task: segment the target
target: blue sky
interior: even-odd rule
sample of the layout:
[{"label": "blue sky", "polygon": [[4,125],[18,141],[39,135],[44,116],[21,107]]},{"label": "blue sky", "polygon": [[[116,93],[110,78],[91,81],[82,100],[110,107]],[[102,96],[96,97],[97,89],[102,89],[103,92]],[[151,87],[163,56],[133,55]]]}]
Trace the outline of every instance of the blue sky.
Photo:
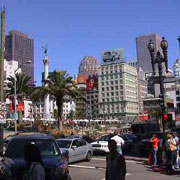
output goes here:
[{"label": "blue sky", "polygon": [[179,9],[180,5],[180,0],[98,0],[0,0],[0,5],[6,5],[6,25],[5,29],[7,34],[8,31],[13,29],[21,31],[29,35],[35,42],[35,79],[39,85],[41,81],[41,73],[43,70],[43,64],[42,60],[43,56],[43,51],[42,46],[48,44],[48,53],[50,60],[50,71],[56,69],[67,70],[70,75],[75,75],[78,71],[78,66],[81,59],[85,56],[95,56],[100,62],[101,52],[108,49],[119,48],[124,48],[126,59],[136,59],[136,49],[135,38],[144,34],[157,33],[162,36],[165,36],[169,43],[169,66],[172,67],[174,60],[179,57],[177,37],[180,35],[180,13]]}]

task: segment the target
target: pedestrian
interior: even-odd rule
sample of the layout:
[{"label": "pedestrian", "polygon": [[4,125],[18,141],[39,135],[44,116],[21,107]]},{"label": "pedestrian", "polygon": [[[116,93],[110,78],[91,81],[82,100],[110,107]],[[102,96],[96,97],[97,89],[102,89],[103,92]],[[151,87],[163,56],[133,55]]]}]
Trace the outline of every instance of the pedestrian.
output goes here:
[{"label": "pedestrian", "polygon": [[126,164],[125,159],[123,155],[118,153],[116,150],[117,149],[117,145],[116,141],[111,139],[108,143],[108,147],[110,152],[109,154],[106,158],[106,180],[125,180],[126,172]]},{"label": "pedestrian", "polygon": [[164,165],[168,164],[167,163],[167,152],[166,145],[165,145],[168,138],[167,139],[168,133],[167,129],[166,131],[165,129],[163,139],[163,145],[162,143],[163,149],[162,160]]},{"label": "pedestrian", "polygon": [[178,165],[177,161],[178,163],[178,152],[179,138],[177,132],[173,132],[173,140],[175,145],[174,158],[173,167],[176,169]]},{"label": "pedestrian", "polygon": [[26,171],[23,177],[23,180],[45,180],[45,171],[44,167],[40,153],[39,149],[33,144],[28,144],[24,146],[24,159],[26,163]]},{"label": "pedestrian", "polygon": [[165,145],[166,147],[167,153],[167,157],[166,172],[169,174],[173,174],[174,170],[173,172],[173,167],[175,155],[175,144],[173,138],[174,137],[170,134],[168,134],[167,138],[168,138]]},{"label": "pedestrian", "polygon": [[123,146],[125,142],[118,134],[118,130],[115,130],[114,133],[114,135],[111,139],[116,141],[117,145],[117,152],[120,154],[122,154],[122,146]]},{"label": "pedestrian", "polygon": [[152,138],[150,140],[151,146],[152,144],[152,149],[153,161],[153,165],[157,165],[157,158],[158,144],[159,140],[156,134],[153,134]]}]

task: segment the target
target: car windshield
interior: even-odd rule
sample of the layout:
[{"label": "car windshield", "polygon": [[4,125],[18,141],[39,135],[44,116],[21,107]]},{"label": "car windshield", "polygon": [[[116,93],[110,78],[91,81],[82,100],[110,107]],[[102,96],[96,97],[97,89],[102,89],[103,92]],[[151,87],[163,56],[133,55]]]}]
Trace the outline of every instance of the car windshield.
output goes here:
[{"label": "car windshield", "polygon": [[57,140],[57,143],[60,148],[70,148],[71,142],[73,141],[69,140]]},{"label": "car windshield", "polygon": [[24,146],[27,144],[33,144],[37,146],[41,154],[41,156],[59,156],[60,154],[59,150],[57,146],[53,140],[48,139],[18,139],[11,141],[6,152],[6,156],[9,157],[23,157],[24,153],[23,154]]}]

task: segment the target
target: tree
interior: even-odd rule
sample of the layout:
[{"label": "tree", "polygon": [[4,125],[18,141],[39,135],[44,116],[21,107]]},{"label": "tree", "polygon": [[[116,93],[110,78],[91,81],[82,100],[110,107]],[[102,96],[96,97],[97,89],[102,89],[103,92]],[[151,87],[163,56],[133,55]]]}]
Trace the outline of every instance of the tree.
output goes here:
[{"label": "tree", "polygon": [[158,108],[150,108],[146,111],[148,111],[148,116],[149,114],[150,119],[154,120],[154,118],[157,123],[158,121],[162,116],[162,112],[160,107],[156,107]]},{"label": "tree", "polygon": [[62,71],[56,70],[49,74],[48,80],[43,80],[43,86],[35,89],[39,90],[39,94],[45,96],[49,94],[55,100],[57,107],[58,113],[57,111],[58,119],[58,129],[61,130],[62,130],[62,117],[63,103],[72,99],[76,99],[81,96],[80,91],[76,88],[75,83],[72,78],[66,71]]},{"label": "tree", "polygon": [[[30,94],[31,90],[31,77],[29,77],[22,73],[18,73],[16,74],[15,75],[15,80],[14,77],[10,76],[11,77],[7,78],[8,82],[7,85],[8,89],[7,91],[7,95],[14,95],[15,81],[16,78],[16,94],[23,98],[28,98]],[[23,123],[22,122],[22,111],[20,111],[18,112],[18,116],[19,124]]]}]

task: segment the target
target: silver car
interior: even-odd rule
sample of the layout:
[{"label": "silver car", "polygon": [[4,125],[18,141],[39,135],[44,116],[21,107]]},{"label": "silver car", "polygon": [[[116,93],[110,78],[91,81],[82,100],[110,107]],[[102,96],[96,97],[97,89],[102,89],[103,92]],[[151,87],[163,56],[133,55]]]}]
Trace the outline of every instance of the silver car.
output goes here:
[{"label": "silver car", "polygon": [[107,51],[109,52],[105,52],[103,55],[103,61],[106,62],[112,61],[119,60],[121,59],[121,55],[117,52],[113,51]]},{"label": "silver car", "polygon": [[93,150],[92,145],[86,142],[85,140],[77,138],[70,139],[66,139],[62,138],[63,139],[56,139],[57,143],[59,147],[62,152],[67,152],[68,150],[68,157],[69,155],[67,162],[70,163],[82,160],[85,160],[90,161],[93,154]]}]

